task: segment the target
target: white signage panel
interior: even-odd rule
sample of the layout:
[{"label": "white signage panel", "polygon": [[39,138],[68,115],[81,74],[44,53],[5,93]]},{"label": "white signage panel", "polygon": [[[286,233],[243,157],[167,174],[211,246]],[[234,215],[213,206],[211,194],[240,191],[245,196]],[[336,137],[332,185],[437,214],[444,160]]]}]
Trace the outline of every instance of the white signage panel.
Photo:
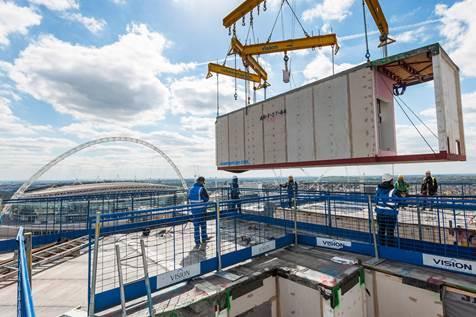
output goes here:
[{"label": "white signage panel", "polygon": [[433,267],[443,269],[469,274],[476,275],[476,261],[472,261],[459,259],[427,254],[422,254],[423,262],[424,265]]},{"label": "white signage panel", "polygon": [[168,286],[191,278],[200,274],[200,262],[192,265],[177,269],[173,271],[166,272],[158,275],[157,278],[157,288],[160,289]]},{"label": "white signage panel", "polygon": [[276,247],[276,241],[274,240],[272,240],[267,242],[253,246],[252,247],[252,256],[254,256],[268,252],[274,250]]},{"label": "white signage panel", "polygon": [[351,247],[352,244],[351,241],[339,240],[326,238],[316,237],[316,245],[320,247],[323,247],[335,249],[341,249],[345,246],[346,247]]}]

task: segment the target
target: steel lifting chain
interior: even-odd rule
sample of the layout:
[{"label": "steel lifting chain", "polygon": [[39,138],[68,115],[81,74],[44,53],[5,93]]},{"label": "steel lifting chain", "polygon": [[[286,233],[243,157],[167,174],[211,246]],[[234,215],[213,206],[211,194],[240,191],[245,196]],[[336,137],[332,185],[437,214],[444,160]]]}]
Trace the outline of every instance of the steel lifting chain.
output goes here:
[{"label": "steel lifting chain", "polygon": [[253,27],[253,11],[251,11],[250,14],[250,27]]},{"label": "steel lifting chain", "polygon": [[245,20],[245,16],[243,16],[242,21],[242,26],[245,26],[246,25]]},{"label": "steel lifting chain", "polygon": [[267,1],[265,0],[263,4],[263,11],[267,11]]}]

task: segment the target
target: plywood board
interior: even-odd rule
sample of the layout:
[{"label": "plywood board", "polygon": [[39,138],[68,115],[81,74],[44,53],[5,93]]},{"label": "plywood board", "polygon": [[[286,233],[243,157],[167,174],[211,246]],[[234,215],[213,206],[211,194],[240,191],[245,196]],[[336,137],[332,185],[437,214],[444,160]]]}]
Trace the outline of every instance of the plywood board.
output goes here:
[{"label": "plywood board", "polygon": [[377,148],[374,101],[373,100],[373,74],[370,68],[363,68],[352,72],[348,75],[349,80],[351,128],[352,157],[368,157],[376,155]]},{"label": "plywood board", "polygon": [[399,316],[428,317],[443,316],[443,306],[440,299],[440,294],[428,290],[407,285],[402,283],[400,278],[375,271],[375,277],[376,281],[375,285],[374,294],[377,293],[377,299],[378,303],[377,307],[379,316]]},{"label": "plywood board", "polygon": [[338,77],[318,84],[313,88],[314,100],[315,135],[316,141],[316,156],[317,160],[325,160],[345,158],[350,158],[351,154],[349,116],[349,103],[346,74]]},{"label": "plywood board", "polygon": [[228,116],[224,116],[217,119],[215,127],[216,143],[216,157],[218,166],[222,166],[229,162],[228,147]]},{"label": "plywood board", "polygon": [[287,140],[287,146],[288,162],[298,162],[315,160],[314,118],[313,101],[313,92],[312,87],[308,87],[286,95],[286,114]]},{"label": "plywood board", "polygon": [[290,280],[284,278],[278,277],[279,297],[279,301],[281,316],[322,316],[320,301],[324,301],[325,299],[321,297],[320,293],[316,290]]},{"label": "plywood board", "polygon": [[244,109],[237,111],[230,114],[228,123],[229,127],[228,131],[229,135],[229,161],[234,162],[239,162],[245,160],[245,142],[244,137],[245,133],[244,128]]},{"label": "plywood board", "polygon": [[264,126],[264,157],[265,163],[279,163],[287,161],[286,148],[286,120],[285,118],[286,114],[285,99],[283,96],[275,98],[263,103],[263,114],[262,118]]},{"label": "plywood board", "polygon": [[250,164],[264,164],[264,152],[263,135],[262,104],[258,104],[253,106],[249,107],[247,113],[245,111],[245,155]]}]

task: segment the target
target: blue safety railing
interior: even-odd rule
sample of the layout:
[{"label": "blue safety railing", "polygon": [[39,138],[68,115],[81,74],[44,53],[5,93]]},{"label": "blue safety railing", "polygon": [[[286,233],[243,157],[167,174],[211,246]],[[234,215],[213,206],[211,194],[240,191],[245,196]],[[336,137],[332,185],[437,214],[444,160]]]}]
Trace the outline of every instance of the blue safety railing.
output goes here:
[{"label": "blue safety railing", "polygon": [[[99,215],[100,226],[99,235],[95,236],[93,228],[96,223],[96,217],[90,216],[90,281],[92,272],[96,272],[94,293],[96,301],[95,309],[99,311],[119,304],[119,297],[116,263],[113,257],[112,246],[119,245],[124,251],[125,299],[129,300],[146,295],[137,246],[141,239],[146,240],[149,267],[154,267],[155,271],[151,275],[152,292],[193,277],[235,264],[255,256],[295,242],[303,244],[347,251],[420,265],[430,266],[457,272],[476,275],[476,200],[447,197],[415,197],[387,199],[380,203],[396,204],[399,211],[393,224],[386,223],[375,213],[375,203],[373,195],[308,191],[300,191],[290,202],[287,194],[279,194],[279,190],[269,190],[237,200],[226,200],[193,205],[183,205],[145,210]],[[195,227],[199,223],[205,224],[212,241],[205,248],[205,253],[194,253]],[[164,276],[171,278],[171,274],[178,274],[182,277],[171,283],[164,284]],[[392,227],[391,236],[383,238],[382,227]],[[98,242],[98,261],[93,264],[94,244]],[[203,212],[197,216],[193,210],[202,208]]]},{"label": "blue safety railing", "polygon": [[17,292],[17,316],[26,317],[34,317],[35,313],[29,275],[26,252],[25,247],[24,240],[23,229],[24,228],[20,227],[16,238],[18,245],[18,269]]}]

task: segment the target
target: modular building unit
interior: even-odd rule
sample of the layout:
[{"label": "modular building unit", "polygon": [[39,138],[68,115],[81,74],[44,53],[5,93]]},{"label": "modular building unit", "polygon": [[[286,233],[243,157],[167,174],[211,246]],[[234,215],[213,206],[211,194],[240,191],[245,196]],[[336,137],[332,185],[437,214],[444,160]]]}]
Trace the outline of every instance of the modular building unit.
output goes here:
[{"label": "modular building unit", "polygon": [[[367,164],[396,163],[423,161],[453,161],[466,159],[464,137],[459,72],[458,68],[438,44],[434,44],[362,65],[219,117],[216,123],[216,156],[218,169],[238,172],[255,169]],[[397,151],[394,95],[410,86],[434,80],[435,99],[439,149],[434,152],[408,155],[399,155]]]}]

